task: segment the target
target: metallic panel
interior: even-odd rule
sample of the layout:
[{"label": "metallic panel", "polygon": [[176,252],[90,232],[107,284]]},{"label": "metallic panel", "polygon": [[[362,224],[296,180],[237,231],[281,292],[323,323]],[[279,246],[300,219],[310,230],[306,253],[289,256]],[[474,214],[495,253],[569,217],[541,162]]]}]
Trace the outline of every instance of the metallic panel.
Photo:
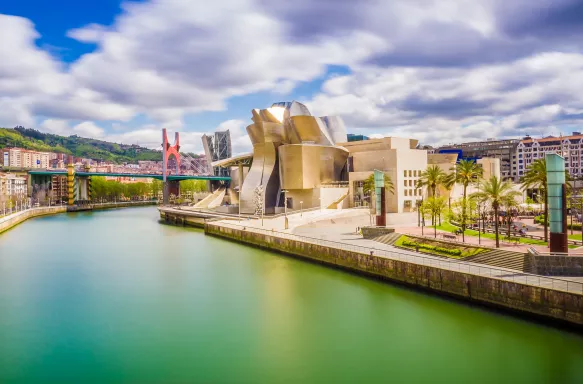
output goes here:
[{"label": "metallic panel", "polygon": [[342,143],[347,141],[347,131],[343,121],[341,117],[335,116],[325,116],[321,118],[326,126],[329,134],[331,138],[333,144]]},{"label": "metallic panel", "polygon": [[295,101],[289,102],[274,103],[271,108],[251,110],[253,123],[246,128],[253,145],[253,163],[241,187],[240,198],[241,213],[253,213],[258,211],[254,205],[255,189],[262,186],[266,210],[280,205],[279,196],[282,189],[306,190],[319,187],[323,183],[341,180],[342,174],[349,152],[341,147],[333,147],[334,141],[346,141],[346,131],[341,119],[333,117],[320,118],[312,116],[306,106]]},{"label": "metallic panel", "polygon": [[325,146],[319,145],[308,145],[292,144],[279,147],[280,178],[282,189],[310,189],[320,187],[322,183],[326,183],[341,180],[341,174],[346,162],[348,155],[348,151],[340,147]]},{"label": "metallic panel", "polygon": [[324,124],[320,125],[319,119],[312,116],[292,116],[290,119],[292,123],[291,125],[297,134],[299,139],[299,143],[311,142],[317,144],[331,145],[331,142],[326,133],[322,131]]}]

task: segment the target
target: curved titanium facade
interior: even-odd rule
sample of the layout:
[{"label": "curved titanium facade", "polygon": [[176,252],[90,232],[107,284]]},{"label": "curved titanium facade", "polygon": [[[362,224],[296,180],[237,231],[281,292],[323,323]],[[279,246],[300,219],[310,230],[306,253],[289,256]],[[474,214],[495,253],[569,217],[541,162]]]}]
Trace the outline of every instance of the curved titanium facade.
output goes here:
[{"label": "curved titanium facade", "polygon": [[306,106],[294,101],[273,104],[270,108],[252,111],[253,123],[246,128],[253,145],[253,162],[248,174],[244,181],[240,194],[241,213],[256,213],[254,202],[255,189],[260,186],[263,190],[264,208],[267,212],[277,206],[283,206],[280,196],[282,189],[311,189],[319,187],[322,182],[339,181],[349,152],[345,148],[335,146],[335,142],[346,141],[346,130],[340,117],[327,117],[321,118],[312,116]]}]

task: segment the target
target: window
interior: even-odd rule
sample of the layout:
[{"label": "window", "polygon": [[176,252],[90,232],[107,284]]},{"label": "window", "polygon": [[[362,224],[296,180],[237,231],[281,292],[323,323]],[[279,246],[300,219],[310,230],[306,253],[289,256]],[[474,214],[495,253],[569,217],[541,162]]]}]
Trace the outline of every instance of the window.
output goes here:
[{"label": "window", "polygon": [[407,187],[407,180],[404,180],[404,186]]},{"label": "window", "polygon": [[404,196],[408,196],[407,192],[408,194],[408,190],[406,189],[404,189]]},{"label": "window", "polygon": [[404,177],[407,177],[407,170],[404,170]]},{"label": "window", "polygon": [[407,172],[409,173],[409,177],[412,177],[412,171],[410,170]]}]

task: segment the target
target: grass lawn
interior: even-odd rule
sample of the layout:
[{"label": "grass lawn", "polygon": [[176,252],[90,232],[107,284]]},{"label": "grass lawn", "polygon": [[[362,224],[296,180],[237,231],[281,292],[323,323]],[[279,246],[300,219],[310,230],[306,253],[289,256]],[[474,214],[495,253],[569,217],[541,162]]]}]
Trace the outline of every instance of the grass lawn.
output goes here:
[{"label": "grass lawn", "polygon": [[[511,236],[513,237],[517,237],[520,239],[520,243],[524,244],[543,245],[547,245],[546,241],[533,239],[518,237],[520,236]],[[453,233],[460,228],[447,222],[443,222],[441,226],[437,226],[437,229]],[[478,237],[478,231],[469,229],[468,228],[465,232],[466,235]],[[495,240],[495,234],[491,233],[481,233],[481,237]],[[503,241],[503,238],[506,236],[504,232],[501,233],[498,240]]]},{"label": "grass lawn", "polygon": [[430,245],[434,245],[445,248],[454,249],[459,249],[462,253],[459,255],[453,255],[444,252],[440,252],[436,250],[424,249],[419,248],[419,252],[424,253],[432,254],[445,257],[456,259],[461,259],[481,253],[488,250],[483,248],[465,247],[462,245],[453,244],[449,243],[430,240],[419,240],[414,238],[410,238],[403,235],[394,243],[395,246],[405,248],[411,250],[416,250],[415,246],[404,245],[403,242],[408,240]]},{"label": "grass lawn", "polygon": [[[568,238],[572,240],[582,240],[582,236],[581,233],[576,234],[578,233],[575,233],[575,231],[573,235],[568,235]],[[569,232],[570,234],[570,231]]]}]

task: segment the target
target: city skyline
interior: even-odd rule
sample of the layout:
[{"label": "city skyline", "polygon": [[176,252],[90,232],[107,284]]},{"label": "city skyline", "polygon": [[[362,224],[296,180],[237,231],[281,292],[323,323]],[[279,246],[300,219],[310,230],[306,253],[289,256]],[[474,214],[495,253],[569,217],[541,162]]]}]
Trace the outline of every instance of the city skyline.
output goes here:
[{"label": "city skyline", "polygon": [[7,127],[21,125],[60,134],[71,134],[156,147],[161,127],[182,131],[187,151],[201,152],[200,135],[220,129],[231,129],[235,154],[251,148],[244,129],[251,108],[294,99],[304,103],[317,114],[327,113],[342,116],[350,132],[378,136],[414,137],[429,145],[496,138],[568,134],[581,124],[583,100],[578,91],[583,80],[583,62],[580,19],[583,7],[578,1],[456,1],[426,2],[398,1],[383,5],[371,2],[329,1],[314,3],[301,0],[288,4],[269,5],[256,1],[202,3],[169,1],[122,3],[112,0],[89,5],[66,1],[48,5],[30,0],[0,5],[0,34],[7,43],[0,48],[3,57],[11,57],[0,66],[0,91],[3,95],[0,125]]}]

